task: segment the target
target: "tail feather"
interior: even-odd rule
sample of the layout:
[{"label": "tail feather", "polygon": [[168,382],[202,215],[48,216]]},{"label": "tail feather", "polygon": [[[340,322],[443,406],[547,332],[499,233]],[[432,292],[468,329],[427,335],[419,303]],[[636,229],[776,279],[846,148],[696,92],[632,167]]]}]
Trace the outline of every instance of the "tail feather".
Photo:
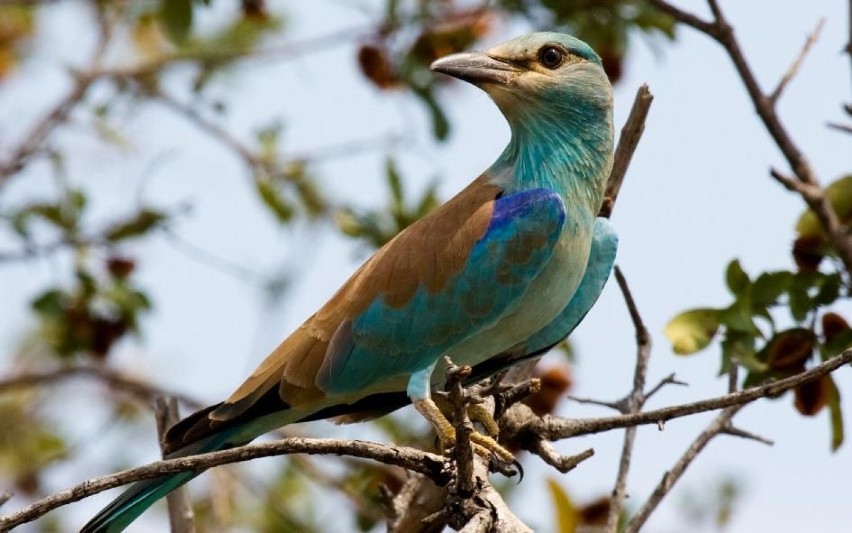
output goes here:
[{"label": "tail feather", "polygon": [[[173,474],[136,482],[128,489],[95,516],[81,529],[81,533],[118,533],[122,531],[157,501],[198,475],[202,471],[190,471]],[[230,437],[239,430],[237,426],[211,436],[203,440],[185,447],[167,457],[173,458],[222,450],[243,444],[239,442],[230,442]]]}]

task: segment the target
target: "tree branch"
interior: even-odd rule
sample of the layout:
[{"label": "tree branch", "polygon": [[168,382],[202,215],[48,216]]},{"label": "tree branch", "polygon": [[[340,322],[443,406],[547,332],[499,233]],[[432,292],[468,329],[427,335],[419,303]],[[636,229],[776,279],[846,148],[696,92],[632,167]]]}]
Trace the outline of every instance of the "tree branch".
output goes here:
[{"label": "tree branch", "polygon": [[[621,269],[617,265],[613,271],[622,293],[635,329],[637,350],[632,392],[627,396],[626,409],[627,414],[632,414],[640,412],[647,398],[644,392],[651,347],[651,338],[645,326]],[[616,533],[618,526],[622,504],[626,494],[626,483],[633,451],[637,427],[632,425],[625,430],[623,443],[616,480],[612,493],[605,531]]]},{"label": "tree branch", "polygon": [[228,450],[154,462],[147,465],[88,480],[80,484],[37,501],[21,510],[0,517],[0,530],[6,530],[32,521],[57,508],[101,492],[136,481],[154,478],[167,474],[208,469],[215,466],[245,461],[258,458],[298,453],[352,456],[397,466],[425,475],[438,484],[444,484],[449,481],[446,461],[443,457],[408,447],[397,447],[358,440],[290,438],[272,442],[248,445]]},{"label": "tree branch", "polygon": [[644,131],[645,122],[651,105],[653,101],[653,97],[647,85],[643,84],[638,89],[627,120],[622,128],[616,150],[613,159],[613,165],[608,179],[604,197],[605,199],[598,216],[610,217],[625,177],[627,169]]},{"label": "tree branch", "polygon": [[725,431],[729,427],[732,418],[745,404],[728,407],[721,413],[714,420],[696,439],[670,470],[665,473],[652,494],[627,524],[624,533],[637,533],[660,503],[683,474],[686,469],[712,439]]},{"label": "tree branch", "polygon": [[785,88],[798,72],[805,58],[813,45],[818,39],[825,22],[823,17],[818,23],[813,31],[808,35],[804,44],[799,54],[788,70],[781,79],[776,87],[770,95],[769,98],[773,106],[776,105]]},{"label": "tree branch", "polygon": [[808,195],[800,193],[806,204],[813,210],[842,261],[847,272],[852,276],[852,242],[834,210],[826,198],[813,168],[799,148],[794,142],[778,116],[775,103],[771,97],[766,95],[760,87],[753,72],[748,63],[732,28],[725,18],[716,0],[707,0],[715,21],[708,23],[671,5],[665,0],[648,0],[652,5],[669,14],[679,21],[713,38],[724,48],[733,63],[762,122],[787,161],[797,179],[804,184],[812,187],[815,191]]},{"label": "tree branch", "polygon": [[672,419],[749,403],[764,397],[773,397],[805,383],[811,382],[852,362],[852,349],[848,349],[840,354],[802,373],[762,385],[714,398],[639,413],[609,417],[582,419],[570,419],[546,415],[541,418],[507,416],[503,429],[507,437],[530,435],[545,438],[552,441],[614,429],[638,425],[661,424]]}]

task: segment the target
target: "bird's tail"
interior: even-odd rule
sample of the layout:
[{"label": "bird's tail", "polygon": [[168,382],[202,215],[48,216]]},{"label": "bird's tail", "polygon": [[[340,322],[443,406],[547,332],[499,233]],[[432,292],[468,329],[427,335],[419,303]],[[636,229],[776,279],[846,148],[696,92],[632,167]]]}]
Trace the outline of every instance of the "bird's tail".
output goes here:
[{"label": "bird's tail", "polygon": [[[176,473],[141,481],[135,483],[96,515],[81,529],[81,533],[117,533],[122,531],[157,501],[198,475],[202,471],[189,471]],[[200,441],[184,447],[166,457],[174,458],[222,450],[243,444],[239,442],[231,442],[231,438],[240,428],[233,427],[207,437]]]}]

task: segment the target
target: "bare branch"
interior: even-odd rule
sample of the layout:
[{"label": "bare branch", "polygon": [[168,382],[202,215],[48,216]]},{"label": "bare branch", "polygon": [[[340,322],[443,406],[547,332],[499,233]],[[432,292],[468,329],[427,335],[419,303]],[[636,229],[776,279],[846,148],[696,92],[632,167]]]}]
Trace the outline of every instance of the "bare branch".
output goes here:
[{"label": "bare branch", "polygon": [[55,105],[43,118],[38,121],[23,139],[0,164],[0,187],[15,174],[25,167],[34,155],[43,149],[44,143],[57,126],[65,122],[68,118],[70,113],[82,99],[96,78],[90,75],[81,73],[73,75],[73,84],[71,90],[61,99]]},{"label": "bare branch", "polygon": [[678,8],[666,1],[658,0],[649,0],[649,3],[678,21],[705,33],[710,34],[715,31],[715,27],[713,23],[704,20],[692,14]]},{"label": "bare branch", "polygon": [[0,380],[0,394],[17,389],[53,384],[58,381],[75,377],[82,377],[91,378],[101,382],[113,389],[130,394],[147,403],[153,405],[155,398],[162,396],[171,396],[176,398],[185,405],[193,409],[198,409],[203,406],[200,402],[188,396],[163,389],[147,382],[134,378],[105,366],[74,366],[39,372],[27,372],[11,377]]},{"label": "bare branch", "polygon": [[646,401],[656,394],[658,392],[665,386],[667,385],[688,386],[688,383],[681,381],[676,379],[676,374],[672,373],[667,376],[658,382],[655,386],[648,390],[645,394],[645,399]]},{"label": "bare branch", "polygon": [[[194,533],[194,513],[186,486],[182,486],[167,495],[168,510],[171,533]],[[155,401],[155,416],[161,451],[165,452],[163,444],[163,437],[167,429],[179,421],[178,405],[175,397],[158,397]]]},{"label": "bare branch", "polygon": [[654,491],[648,499],[640,508],[627,524],[624,533],[635,533],[639,531],[651,514],[683,474],[686,469],[711,440],[724,431],[733,417],[744,405],[735,405],[725,409],[696,439],[670,470],[666,472]]},{"label": "bare branch", "polygon": [[730,425],[730,426],[725,428],[721,433],[759,442],[770,446],[774,446],[774,441],[754,433]]},{"label": "bare branch", "polygon": [[828,122],[827,125],[830,128],[835,129],[839,131],[847,133],[852,134],[852,126],[833,122]]},{"label": "bare branch", "polygon": [[448,488],[435,485],[428,477],[417,475],[412,475],[395,496],[388,495],[391,518],[388,522],[388,533],[408,533],[414,531],[421,533],[437,533],[443,531],[446,524],[446,518],[442,515],[436,517],[435,513],[442,508],[447,498]]},{"label": "bare branch", "polygon": [[456,482],[454,489],[457,493],[469,497],[474,493],[474,449],[470,439],[474,429],[467,412],[468,403],[463,385],[462,380],[470,375],[472,369],[468,366],[456,366],[448,361],[446,373],[449,392],[449,400],[452,411],[452,418],[453,424],[456,429],[456,440],[453,450],[453,454],[456,465]]},{"label": "bare branch", "polygon": [[797,180],[814,189],[807,195],[798,190],[806,204],[813,210],[842,261],[847,272],[852,276],[852,242],[832,207],[824,195],[813,167],[793,140],[777,114],[773,100],[763,92],[751,68],[748,63],[732,28],[725,18],[716,0],[707,0],[715,19],[712,23],[708,23],[671,5],[665,0],[648,0],[652,5],[671,15],[677,20],[713,38],[724,48],[733,63],[762,122],[784,156]]},{"label": "bare branch", "polygon": [[644,131],[645,122],[651,105],[653,101],[653,97],[647,85],[643,84],[637,91],[629,116],[621,131],[618,143],[613,160],[613,166],[608,179],[605,194],[605,199],[598,216],[610,217],[633,155]]},{"label": "bare branch", "polygon": [[577,454],[567,456],[559,454],[550,442],[543,439],[537,439],[526,449],[538,456],[548,464],[564,474],[569,472],[575,468],[582,462],[590,458],[594,455],[594,450],[590,448],[583,451]]},{"label": "bare branch", "polygon": [[80,484],[37,501],[21,510],[0,517],[0,530],[6,530],[34,520],[54,509],[83,499],[106,490],[133,482],[180,472],[209,469],[215,466],[245,461],[258,458],[298,453],[348,456],[373,460],[381,463],[398,466],[427,476],[438,484],[449,482],[446,462],[443,457],[408,447],[398,447],[358,440],[289,438],[277,441],[259,444],[253,444],[222,451],[154,462],[147,465],[88,480]]},{"label": "bare branch", "polygon": [[[621,290],[635,330],[637,350],[632,392],[627,396],[626,407],[627,414],[638,413],[642,408],[647,398],[644,392],[647,370],[651,347],[651,339],[642,319],[635,301],[620,268],[616,265],[614,272],[618,284]],[[617,531],[623,501],[626,494],[626,482],[634,446],[637,426],[627,427],[625,432],[616,480],[612,493],[611,502],[607,519],[606,530],[613,533]]]},{"label": "bare branch", "polygon": [[521,416],[513,417],[511,408],[508,416],[504,418],[504,436],[509,437],[530,434],[550,440],[557,440],[619,428],[623,428],[638,425],[659,424],[677,418],[749,403],[764,397],[773,397],[798,386],[818,379],[851,362],[852,362],[852,349],[848,349],[840,354],[802,373],[765,384],[714,398],[702,400],[687,404],[667,407],[655,410],[619,416],[583,419],[570,419],[547,415],[541,418],[534,418]]},{"label": "bare branch", "polygon": [[815,28],[807,37],[804,45],[795,60],[787,71],[783,76],[776,87],[772,92],[769,97],[771,104],[776,105],[785,88],[798,72],[805,58],[813,45],[818,39],[825,22],[824,18],[817,23]]},{"label": "bare branch", "polygon": [[737,391],[739,386],[739,365],[734,361],[730,361],[730,365],[728,375],[728,393],[732,393]]},{"label": "bare branch", "polygon": [[488,481],[488,467],[481,461],[476,460],[475,464],[474,473],[476,481],[476,491],[471,497],[465,497],[460,494],[455,495],[450,494],[444,513],[448,516],[450,526],[462,531],[483,531],[497,533],[532,533],[531,529],[513,514],[500,494]]}]

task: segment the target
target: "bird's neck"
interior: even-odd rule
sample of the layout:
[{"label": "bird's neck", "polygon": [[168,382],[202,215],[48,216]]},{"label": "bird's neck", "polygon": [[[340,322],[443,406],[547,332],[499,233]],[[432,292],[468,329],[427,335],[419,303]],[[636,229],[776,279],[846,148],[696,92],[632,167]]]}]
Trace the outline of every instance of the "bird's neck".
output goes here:
[{"label": "bird's neck", "polygon": [[596,214],[602,202],[607,178],[612,165],[613,137],[611,110],[610,106],[590,106],[574,108],[560,115],[560,120],[539,117],[534,114],[510,117],[512,133],[511,141],[498,159],[489,169],[492,179],[509,194],[533,188],[548,188],[560,194],[569,206],[588,208]]}]

